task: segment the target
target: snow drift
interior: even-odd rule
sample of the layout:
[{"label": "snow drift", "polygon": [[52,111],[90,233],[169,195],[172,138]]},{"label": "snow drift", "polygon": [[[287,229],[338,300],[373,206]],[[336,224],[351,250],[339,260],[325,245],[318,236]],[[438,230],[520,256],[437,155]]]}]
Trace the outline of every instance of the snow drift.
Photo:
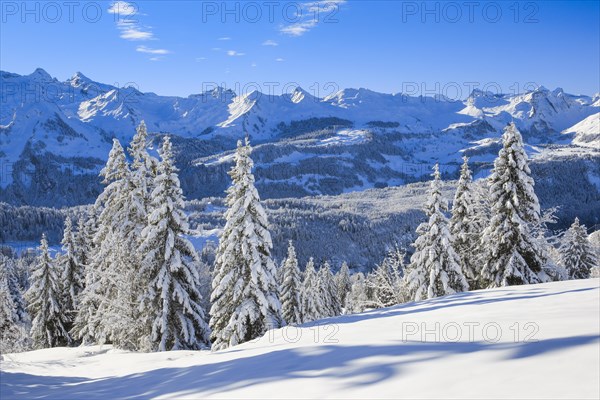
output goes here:
[{"label": "snow drift", "polygon": [[5,354],[1,362],[0,397],[4,399],[21,398],[71,399],[142,398],[205,398],[209,397],[280,398],[483,398],[598,398],[600,394],[600,280],[590,279],[469,292],[358,314],[322,320],[296,328],[290,327],[272,331],[260,339],[219,352],[185,351],[143,354],[115,350],[108,346],[47,349],[18,354]]}]

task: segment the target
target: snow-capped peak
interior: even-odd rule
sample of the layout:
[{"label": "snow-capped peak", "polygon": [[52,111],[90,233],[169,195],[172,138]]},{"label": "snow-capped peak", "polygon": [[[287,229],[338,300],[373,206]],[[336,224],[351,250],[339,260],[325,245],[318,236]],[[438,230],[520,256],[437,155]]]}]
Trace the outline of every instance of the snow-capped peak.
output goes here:
[{"label": "snow-capped peak", "polygon": [[78,87],[92,83],[94,82],[80,72],[76,72],[71,78],[67,80],[68,84],[74,87]]},{"label": "snow-capped peak", "polygon": [[[199,96],[206,97],[212,97],[216,99],[227,100],[231,99],[237,96],[233,90],[225,88],[221,86],[218,86],[210,90],[204,92]],[[194,97],[198,95],[192,95],[189,97]]]},{"label": "snow-capped peak", "polygon": [[44,69],[40,68],[36,68],[36,70],[28,76],[30,78],[37,81],[52,81],[53,79]]},{"label": "snow-capped peak", "polygon": [[294,90],[290,95],[290,100],[294,103],[299,103],[304,100],[307,99],[314,99],[316,98],[299,86],[294,89]]}]

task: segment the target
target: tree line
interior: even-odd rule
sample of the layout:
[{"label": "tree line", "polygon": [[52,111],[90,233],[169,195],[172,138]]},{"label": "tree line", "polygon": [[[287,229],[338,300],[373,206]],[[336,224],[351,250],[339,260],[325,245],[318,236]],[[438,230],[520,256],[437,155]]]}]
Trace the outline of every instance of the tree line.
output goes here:
[{"label": "tree line", "polygon": [[413,254],[408,262],[404,250],[395,247],[370,274],[352,273],[345,262],[335,274],[327,260],[317,267],[312,257],[301,271],[292,240],[288,244],[287,256],[279,268],[271,258],[272,242],[266,213],[255,185],[250,143],[239,141],[230,175],[232,183],[227,191],[225,225],[210,265],[203,261],[185,235],[190,232],[170,138],[164,137],[158,160],[147,153],[147,129],[142,122],[126,152],[116,139],[102,173],[104,189],[89,212],[78,219],[76,229],[70,217],[65,220],[61,254],[51,258],[46,237],[42,237],[38,255],[27,271],[14,259],[3,254],[0,281],[0,347],[5,351],[108,342],[119,348],[136,351],[161,351],[183,349],[222,349],[260,337],[268,330],[291,324],[300,324],[327,317],[451,294],[468,290],[570,279],[583,279],[597,273],[598,258],[587,237],[586,230],[577,219],[560,240],[559,247],[544,226],[553,216],[541,213],[521,135],[513,124],[505,127],[503,143],[486,186],[474,184],[466,156],[451,210],[442,193],[442,178],[436,164],[424,208],[428,219],[417,228]]}]

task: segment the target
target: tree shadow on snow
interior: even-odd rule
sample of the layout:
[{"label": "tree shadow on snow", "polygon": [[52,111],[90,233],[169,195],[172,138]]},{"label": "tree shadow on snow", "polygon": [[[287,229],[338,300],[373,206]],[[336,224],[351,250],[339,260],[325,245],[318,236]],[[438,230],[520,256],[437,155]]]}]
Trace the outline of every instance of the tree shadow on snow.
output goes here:
[{"label": "tree shadow on snow", "polygon": [[427,300],[420,302],[411,302],[383,309],[378,309],[358,314],[354,314],[324,319],[301,325],[301,327],[306,327],[318,325],[334,324],[339,325],[352,323],[371,319],[391,317],[395,317],[403,315],[411,315],[443,309],[447,309],[455,307],[476,306],[492,303],[498,303],[517,300],[523,300],[561,295],[571,293],[584,292],[594,290],[600,290],[600,287],[590,287],[557,292],[545,292],[541,289],[534,289],[522,292],[511,292],[517,295],[496,296],[492,297],[488,294],[481,291],[471,292],[464,292],[437,298]]},{"label": "tree shadow on snow", "polygon": [[[4,400],[18,398],[37,399],[81,399],[148,398],[177,393],[181,397],[192,393],[207,395],[282,380],[317,377],[335,379],[336,383],[350,387],[366,385],[401,376],[415,364],[446,357],[483,351],[502,351],[500,359],[521,359],[592,343],[600,340],[597,335],[581,336],[550,339],[527,343],[486,343],[482,342],[434,343],[413,342],[382,345],[370,345],[352,346],[330,345],[318,347],[318,352],[311,352],[311,348],[302,347],[272,351],[268,353],[208,364],[181,368],[166,368],[120,377],[112,377],[94,380],[85,378],[36,376],[31,374],[0,372],[0,397]],[[381,357],[370,365],[361,361],[372,357]]]}]

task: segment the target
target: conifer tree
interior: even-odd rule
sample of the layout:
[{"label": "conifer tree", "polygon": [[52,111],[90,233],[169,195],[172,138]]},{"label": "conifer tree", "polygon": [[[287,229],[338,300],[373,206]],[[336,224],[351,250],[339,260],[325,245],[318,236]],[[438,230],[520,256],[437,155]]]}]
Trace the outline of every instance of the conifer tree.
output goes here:
[{"label": "conifer tree", "polygon": [[127,234],[133,231],[136,222],[130,219],[131,209],[129,201],[131,190],[131,175],[124,151],[118,140],[114,139],[112,148],[106,165],[101,172],[106,186],[94,205],[94,211],[97,216],[95,233],[93,239],[94,253],[90,265],[91,281],[86,286],[82,301],[86,309],[78,314],[74,331],[79,339],[92,338],[101,343],[111,341],[116,347],[132,350],[137,349],[136,334],[140,332],[139,307],[131,287],[136,281],[138,273],[131,268],[131,249]]},{"label": "conifer tree", "polygon": [[85,286],[85,272],[87,267],[90,263],[93,252],[93,221],[87,220],[82,214],[77,221],[77,229],[74,235],[74,257],[82,272],[83,286]]},{"label": "conifer tree", "polygon": [[31,336],[35,348],[42,348],[53,347],[70,343],[71,339],[66,327],[70,321],[64,313],[61,302],[62,298],[60,279],[57,269],[49,253],[48,243],[45,235],[42,236],[40,248],[40,254],[35,264],[31,277],[31,285],[26,294],[29,313],[32,319]]},{"label": "conifer tree", "polygon": [[480,272],[480,264],[477,259],[477,252],[481,233],[483,228],[475,214],[477,210],[476,200],[473,193],[471,172],[468,165],[468,159],[465,155],[463,158],[463,163],[452,207],[452,215],[450,221],[450,232],[453,238],[453,246],[460,259],[462,271],[466,278],[471,289],[476,289],[479,285],[478,281]]},{"label": "conifer tree", "polygon": [[345,308],[345,313],[348,314],[359,313],[365,311],[368,305],[369,301],[367,294],[364,274],[360,272],[351,276],[351,289],[346,299]]},{"label": "conifer tree", "polygon": [[254,339],[264,334],[267,330],[280,327],[282,322],[281,307],[277,294],[276,269],[271,257],[272,244],[266,214],[260,202],[260,198],[254,184],[254,177],[252,173],[253,162],[250,157],[251,149],[247,139],[245,145],[239,140],[235,156],[235,164],[229,173],[233,181],[227,195],[226,225],[221,236],[217,253],[211,298],[212,304],[210,325],[212,332],[213,349],[218,350]]},{"label": "conifer tree", "polygon": [[341,306],[334,277],[331,270],[331,266],[327,260],[321,266],[318,272],[318,283],[321,295],[323,298],[323,308],[321,313],[321,317],[329,317],[336,316],[341,314]]},{"label": "conifer tree", "polygon": [[492,207],[492,218],[483,234],[482,244],[486,251],[486,258],[480,275],[487,287],[527,284],[545,281],[546,277],[543,269],[545,262],[543,251],[532,229],[540,220],[540,206],[534,190],[534,183],[529,166],[521,135],[512,122],[505,129],[502,137],[503,147],[495,161],[493,171],[489,179],[490,200]]},{"label": "conifer tree", "polygon": [[209,338],[209,329],[205,319],[204,311],[200,303],[202,297],[199,291],[199,274],[197,268],[198,257],[191,243],[183,235],[189,233],[187,217],[183,212],[184,206],[183,196],[173,159],[170,140],[165,137],[161,152],[161,161],[158,168],[158,173],[153,184],[155,188],[152,193],[147,227],[142,232],[143,241],[139,252],[144,255],[141,273],[149,278],[149,285],[147,293],[143,299],[143,318],[151,327],[151,349],[160,351],[186,349],[198,349],[206,346]]},{"label": "conifer tree", "polygon": [[281,295],[282,311],[283,318],[286,323],[292,325],[298,324],[302,323],[300,304],[301,276],[296,255],[295,249],[291,240],[289,242],[287,256],[283,264],[282,271],[282,282],[280,291]]},{"label": "conifer tree", "polygon": [[338,295],[340,300],[340,304],[345,307],[346,302],[346,298],[351,289],[351,284],[352,286],[349,270],[348,264],[344,261],[338,272],[335,276],[335,281]]},{"label": "conifer tree", "polygon": [[7,294],[10,298],[14,307],[14,312],[17,323],[24,325],[29,324],[30,320],[28,315],[25,301],[23,297],[23,289],[20,283],[17,274],[17,264],[14,259],[0,254],[0,274],[2,274],[6,280],[8,292]]},{"label": "conifer tree", "polygon": [[82,217],[79,219],[76,240],[77,245],[76,250],[78,262],[84,267],[84,286],[77,299],[78,307],[77,313],[70,333],[73,338],[81,340],[83,344],[89,345],[97,341],[99,337],[97,330],[99,323],[99,318],[97,318],[97,311],[99,300],[98,272],[95,269],[94,259],[96,248],[95,249],[94,238],[97,230],[96,219],[96,207],[92,207],[92,211],[88,215],[87,221]]},{"label": "conifer tree", "polygon": [[365,283],[370,290],[371,296],[371,303],[373,307],[378,308],[387,307],[398,304],[403,303],[405,297],[403,280],[404,262],[405,255],[399,248],[395,248],[389,251],[383,262],[376,267],[368,276]]},{"label": "conifer tree", "polygon": [[[77,307],[79,295],[83,287],[83,266],[79,264],[77,257],[77,253],[75,237],[73,230],[71,218],[67,217],[65,221],[62,244],[63,254],[57,257],[57,265],[62,274],[63,302],[63,311],[70,321],[72,322],[76,316]],[[71,329],[71,324],[67,327]]]},{"label": "conifer tree", "polygon": [[586,225],[580,225],[579,219],[575,218],[574,222],[566,232],[562,240],[561,246],[559,250],[560,254],[560,259],[562,266],[566,269],[569,279],[586,279],[590,277],[591,272],[594,267],[598,267],[599,263],[598,259],[592,246],[588,239]]},{"label": "conifer tree", "polygon": [[411,258],[411,262],[406,279],[409,296],[415,300],[427,299],[468,290],[468,285],[460,267],[460,261],[452,246],[452,237],[449,231],[449,223],[444,213],[448,211],[447,201],[442,197],[442,183],[438,165],[434,166],[433,180],[428,193],[429,197],[425,207],[429,222],[422,223],[417,229],[418,237],[413,245],[416,250]]},{"label": "conifer tree", "polygon": [[323,297],[323,293],[321,293],[319,283],[319,278],[315,269],[313,258],[311,256],[305,268],[301,296],[301,303],[302,301],[301,311],[303,322],[308,322],[316,320],[323,317],[325,308]]},{"label": "conifer tree", "polygon": [[0,254],[0,354],[5,353],[22,351],[26,350],[28,343],[28,334],[26,330],[28,322],[28,317],[26,313],[24,301],[15,275],[13,259]]}]

